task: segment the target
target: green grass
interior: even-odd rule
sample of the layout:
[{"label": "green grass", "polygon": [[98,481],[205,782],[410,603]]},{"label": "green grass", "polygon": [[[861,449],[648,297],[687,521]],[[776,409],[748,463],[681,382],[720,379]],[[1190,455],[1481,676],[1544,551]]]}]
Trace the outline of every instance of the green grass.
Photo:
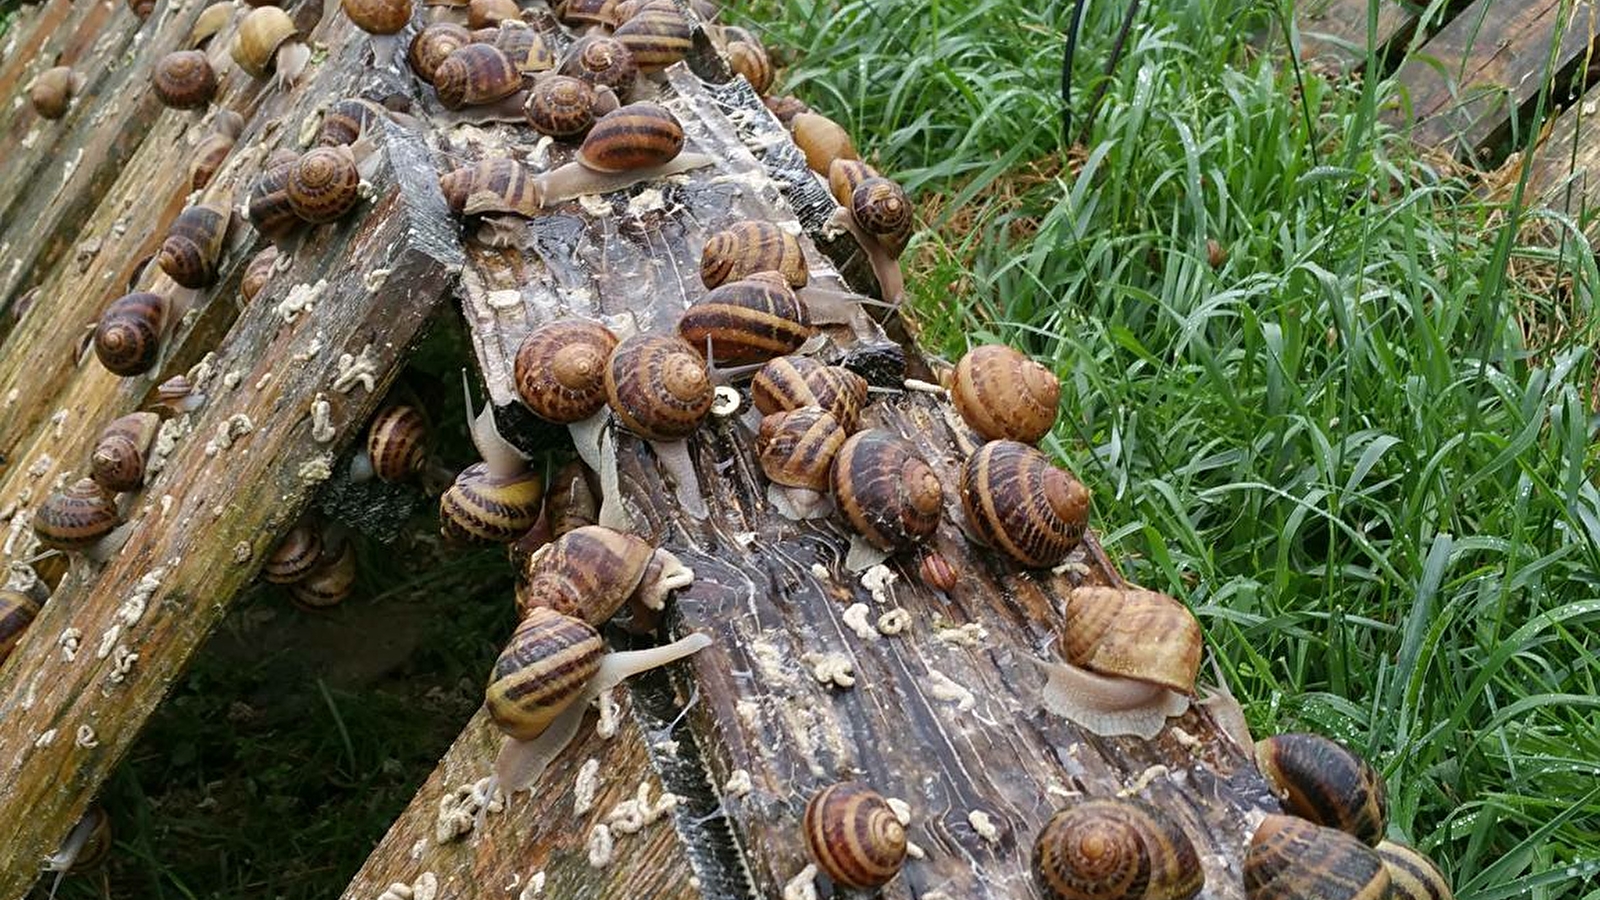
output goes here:
[{"label": "green grass", "polygon": [[[1595,261],[1574,221],[1474,195],[1472,182],[1427,164],[1375,114],[1395,90],[1377,78],[1328,80],[1247,46],[1277,15],[1275,3],[1238,0],[1150,0],[1085,143],[1071,153],[1061,144],[1058,81],[1068,3],[761,0],[747,14],[773,45],[800,48],[784,87],[848,126],[867,156],[911,188],[925,213],[909,280],[925,343],[954,357],[974,342],[1008,340],[1053,363],[1065,382],[1064,417],[1046,445],[1096,490],[1095,521],[1134,579],[1179,593],[1194,607],[1257,735],[1308,729],[1338,737],[1382,766],[1392,792],[1391,834],[1431,852],[1468,898],[1580,896],[1600,863],[1600,705],[1594,634],[1600,614],[1600,492],[1597,488]],[[1125,6],[1092,2],[1076,63],[1079,123]],[[1208,262],[1208,240],[1227,252],[1217,269]]]}]

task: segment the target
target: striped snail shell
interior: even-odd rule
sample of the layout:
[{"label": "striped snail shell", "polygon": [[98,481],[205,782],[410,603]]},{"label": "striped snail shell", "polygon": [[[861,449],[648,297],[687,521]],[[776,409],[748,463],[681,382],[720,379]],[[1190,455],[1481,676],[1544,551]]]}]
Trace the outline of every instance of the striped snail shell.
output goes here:
[{"label": "striped snail shell", "polygon": [[950,388],[951,400],[962,417],[984,440],[1008,440],[1033,444],[1049,432],[1056,419],[1060,395],[1060,381],[1051,370],[1012,347],[997,344],[980,346],[971,350],[957,362]]},{"label": "striped snail shell", "polygon": [[908,850],[905,828],[887,801],[880,794],[857,782],[841,782],[822,789],[811,797],[803,814],[802,829],[807,849],[817,864],[836,884],[857,888],[871,888],[886,884],[899,872]]},{"label": "striped snail shell", "polygon": [[922,555],[918,568],[919,576],[923,583],[936,590],[947,592],[951,591],[959,581],[959,574],[946,556],[935,550],[929,550]]},{"label": "striped snail shell", "polygon": [[189,288],[209,287],[217,281],[219,265],[231,215],[231,210],[217,203],[187,207],[175,219],[157,254],[157,263],[164,272],[181,286]]},{"label": "striped snail shell", "polygon": [[593,473],[580,461],[575,460],[562,467],[552,479],[545,503],[545,512],[552,539],[558,539],[565,534],[578,528],[596,524],[599,510],[598,490]]},{"label": "striped snail shell", "polygon": [[69,832],[56,852],[45,858],[43,865],[44,871],[74,873],[79,873],[96,868],[108,860],[112,847],[112,836],[110,819],[103,807],[97,804],[88,808]]},{"label": "striped snail shell", "polygon": [[566,424],[589,418],[606,406],[606,365],[618,343],[617,337],[603,325],[593,321],[569,319],[545,324],[531,331],[522,341],[515,357],[514,376],[518,395],[535,414],[549,421]]},{"label": "striped snail shell", "polygon": [[841,159],[833,160],[827,173],[830,191],[837,202],[843,206],[850,206],[856,188],[870,178],[879,177],[877,172],[869,164],[857,159]]},{"label": "striped snail shell", "polygon": [[1377,845],[1376,850],[1391,880],[1390,900],[1453,900],[1454,895],[1448,881],[1432,861],[1414,848],[1402,843],[1385,840]]},{"label": "striped snail shell", "polygon": [[167,54],[158,61],[153,71],[152,86],[160,102],[170,108],[186,110],[204,108],[215,96],[218,86],[217,78],[206,54],[198,50],[179,50]]},{"label": "striped snail shell", "polygon": [[308,522],[300,522],[290,529],[278,542],[266,560],[262,572],[262,577],[271,583],[288,584],[304,579],[321,561],[324,542],[321,529]]},{"label": "striped snail shell", "polygon": [[352,154],[347,147],[318,147],[304,154],[290,171],[286,186],[289,202],[295,214],[304,221],[316,224],[332,222],[353,208],[359,199],[360,176]]},{"label": "striped snail shell", "polygon": [[1282,801],[1286,811],[1316,824],[1343,830],[1372,847],[1383,839],[1387,823],[1387,794],[1384,779],[1372,766],[1336,741],[1313,733],[1289,733],[1262,739],[1254,745],[1258,767]]},{"label": "striped snail shell", "polygon": [[711,358],[715,362],[734,365],[764,362],[798,349],[814,332],[808,309],[779,273],[767,273],[771,278],[755,277],[724,283],[690,306],[680,318],[677,328],[681,337],[694,347],[705,348],[709,341]]},{"label": "striped snail shell", "polygon": [[288,190],[288,183],[299,156],[289,160],[270,161],[267,169],[254,183],[247,206],[247,217],[257,231],[272,239],[281,239],[298,229],[305,222],[298,215],[290,201]]},{"label": "striped snail shell", "polygon": [[498,25],[502,20],[517,19],[521,12],[514,0],[470,0],[467,4],[468,12],[468,28],[478,29]]},{"label": "striped snail shell", "polygon": [[275,246],[268,245],[251,258],[242,277],[240,285],[240,293],[245,302],[251,302],[255,298],[270,280],[276,268],[279,258],[279,254]]},{"label": "striped snail shell", "polygon": [[586,167],[601,172],[617,172],[654,167],[672,160],[682,151],[685,139],[682,128],[674,115],[658,104],[642,102],[621,107],[607,114],[597,121],[580,148],[579,158]]},{"label": "striped snail shell", "polygon": [[544,34],[530,27],[519,19],[508,19],[501,22],[493,42],[507,57],[520,72],[527,74],[546,71],[553,68],[556,63],[555,52]]},{"label": "striped snail shell", "polygon": [[111,494],[88,477],[80,479],[63,490],[52,493],[36,511],[33,520],[35,534],[44,546],[65,551],[86,550],[111,533],[122,521]]},{"label": "striped snail shell", "polygon": [[373,35],[390,35],[398,33],[410,22],[412,15],[412,0],[342,0],[342,7],[346,16],[361,30]]},{"label": "striped snail shell", "polygon": [[296,27],[288,14],[276,6],[263,6],[252,10],[239,25],[231,50],[234,61],[253,78],[263,79],[277,69],[280,77],[291,80],[299,74],[298,68],[303,68],[304,61],[296,60],[299,65],[289,64],[279,51],[289,45],[296,44],[302,47],[306,46],[298,40]]},{"label": "striped snail shell", "polygon": [[54,120],[64,117],[74,96],[81,91],[86,82],[86,76],[66,66],[58,66],[46,70],[33,80],[28,89],[29,100],[36,113],[44,118]]},{"label": "striped snail shell", "polygon": [[507,97],[522,89],[522,75],[501,50],[491,44],[471,43],[456,49],[438,65],[434,75],[434,83],[440,103],[448,109],[457,110],[469,106],[484,105]]},{"label": "striped snail shell", "polygon": [[853,528],[870,544],[885,551],[910,548],[934,532],[940,519],[944,494],[937,475],[908,442],[878,430],[867,430],[852,435],[838,451],[832,474],[833,492],[839,507]]},{"label": "striped snail shell", "polygon": [[898,256],[903,249],[912,231],[912,206],[905,192],[897,183],[882,177],[866,178],[855,187],[851,195],[850,210],[857,224],[866,232],[884,246],[891,256]]},{"label": "striped snail shell", "polygon": [[190,183],[192,190],[199,191],[209,184],[232,150],[243,128],[243,119],[239,114],[230,110],[224,110],[217,113],[212,132],[205,137],[196,148],[190,167]]},{"label": "striped snail shell", "polygon": [[25,592],[4,588],[0,593],[0,663],[4,662],[19,642],[24,632],[41,610],[41,605]]},{"label": "striped snail shell", "polygon": [[382,107],[372,101],[358,98],[346,98],[333,103],[324,113],[316,141],[317,146],[326,147],[355,144],[384,114]]},{"label": "striped snail shell", "polygon": [[142,374],[155,364],[166,327],[169,307],[167,299],[159,295],[146,292],[134,292],[114,300],[101,315],[94,334],[94,346],[97,358],[108,371],[127,377]]},{"label": "striped snail shell", "polygon": [[621,424],[634,433],[652,441],[674,441],[692,434],[709,412],[713,397],[713,389],[706,362],[694,347],[677,336],[636,335],[619,342],[609,361],[605,375],[605,386],[608,402]]},{"label": "striped snail shell", "polygon": [[849,135],[842,126],[822,115],[807,111],[795,114],[791,119],[789,125],[793,140],[805,156],[808,167],[819,174],[826,176],[834,159],[858,159],[859,155]]},{"label": "striped snail shell", "polygon": [[726,52],[730,68],[737,74],[745,76],[758,95],[765,95],[770,89],[774,80],[774,71],[769,57],[764,47],[758,42],[740,40],[732,41],[727,45]]},{"label": "striped snail shell", "polygon": [[557,138],[573,138],[586,133],[594,123],[596,99],[594,88],[587,82],[575,77],[556,75],[542,79],[530,90],[524,109],[529,123],[539,132]]},{"label": "striped snail shell", "polygon": [[1198,622],[1181,602],[1165,594],[1143,589],[1080,585],[1067,594],[1061,646],[1067,659],[1076,665],[1104,675],[1130,678],[1158,685],[1183,694],[1193,694],[1204,642]]},{"label": "striped snail shell", "polygon": [[92,479],[109,492],[135,491],[144,483],[146,462],[160,426],[160,417],[152,412],[137,412],[115,419],[103,429],[91,457],[90,466]]},{"label": "striped snail shell", "polygon": [[774,223],[763,221],[745,221],[709,236],[701,253],[701,279],[707,288],[716,288],[729,281],[738,280],[762,271],[778,271],[791,287],[797,289],[806,285],[809,272],[799,238]]},{"label": "striped snail shell", "polygon": [[1056,466],[1036,448],[1012,441],[993,441],[980,447],[961,468],[960,491],[966,522],[974,536],[1027,568],[1048,568],[1060,564],[1078,544],[1087,526],[1090,492],[1072,474]]},{"label": "striped snail shell", "polygon": [[490,212],[513,212],[531,216],[538,212],[540,205],[536,183],[520,163],[506,157],[492,157],[447,173],[440,177],[440,187],[450,209],[456,213],[476,214]]},{"label": "striped snail shell", "polygon": [[421,412],[412,406],[396,405],[381,410],[373,420],[368,432],[367,449],[374,475],[385,482],[394,483],[406,481],[421,472],[426,462],[428,433],[427,423]]},{"label": "striped snail shell", "polygon": [[353,542],[346,539],[335,542],[337,546],[331,546],[334,542],[324,541],[322,555],[314,566],[302,577],[291,584],[289,588],[291,603],[304,610],[324,609],[340,604],[352,594],[357,575],[356,559]]},{"label": "striped snail shell", "polygon": [[638,76],[638,67],[630,50],[621,42],[611,37],[592,35],[582,39],[574,45],[560,66],[559,73],[580,78],[598,87],[607,87],[621,95],[631,88]]},{"label": "striped snail shell", "polygon": [[562,23],[573,26],[603,25],[609,27],[616,25],[615,12],[616,0],[566,0],[555,7],[555,14]]},{"label": "striped snail shell", "polygon": [[506,475],[492,475],[486,462],[478,462],[462,471],[440,498],[441,532],[446,539],[475,542],[510,543],[534,526],[539,516],[543,490],[542,480],[537,473],[527,471]]},{"label": "striped snail shell", "polygon": [[646,7],[615,29],[614,37],[629,49],[640,71],[647,73],[659,71],[685,58],[691,46],[691,27],[673,5],[667,4]]},{"label": "striped snail shell", "polygon": [[453,52],[472,43],[472,37],[466,28],[456,23],[444,22],[435,22],[422,29],[412,40],[408,49],[407,59],[414,73],[425,82],[434,84],[438,68]]},{"label": "striped snail shell", "polygon": [[858,424],[860,413],[868,399],[868,384],[863,377],[842,367],[824,365],[811,357],[786,356],[771,360],[756,374],[751,384],[752,401],[759,411],[766,414],[809,406],[818,406],[830,412],[847,431],[854,431]]},{"label": "striped snail shell", "polygon": [[529,557],[519,574],[516,592],[519,613],[526,618],[535,608],[545,608],[584,621],[597,629],[632,600],[652,611],[663,608],[667,592],[692,584],[693,573],[682,565],[674,555],[635,536],[596,525],[586,525],[567,532]]},{"label": "striped snail shell", "polygon": [[759,463],[769,479],[779,485],[825,492],[829,486],[832,467],[837,454],[846,441],[846,432],[832,415],[818,407],[803,407],[796,410],[769,414],[761,420],[756,444]]},{"label": "striped snail shell", "polygon": [[1243,864],[1244,886],[1247,900],[1386,900],[1390,895],[1390,878],[1379,855],[1371,848],[1344,832],[1320,826],[1292,816],[1268,815],[1259,825],[1247,850]]},{"label": "striped snail shell", "polygon": [[148,406],[151,410],[168,417],[198,409],[206,399],[204,394],[195,390],[195,385],[186,375],[178,374],[160,383],[155,389],[155,396]]},{"label": "striped snail shell", "polygon": [[1180,827],[1155,806],[1137,799],[1098,798],[1079,801],[1057,812],[1040,831],[1033,850],[1032,869],[1037,886],[1048,900],[1186,900],[1201,891],[1205,878],[1194,844]]},{"label": "striped snail shell", "polygon": [[606,648],[597,630],[583,621],[543,607],[535,607],[527,614],[494,665],[486,695],[486,708],[492,720],[503,733],[517,740],[530,741],[542,734],[563,710],[574,701],[597,673]]}]

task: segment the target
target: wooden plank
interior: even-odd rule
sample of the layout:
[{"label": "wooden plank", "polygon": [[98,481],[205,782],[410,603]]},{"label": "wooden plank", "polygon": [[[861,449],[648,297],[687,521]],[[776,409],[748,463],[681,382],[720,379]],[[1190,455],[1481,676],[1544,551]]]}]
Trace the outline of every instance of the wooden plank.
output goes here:
[{"label": "wooden plank", "polygon": [[1350,69],[1365,63],[1370,46],[1382,58],[1397,44],[1405,42],[1419,23],[1419,14],[1415,7],[1397,0],[1378,0],[1376,28],[1369,41],[1369,0],[1302,0],[1295,8],[1295,24],[1299,32],[1301,59],[1308,65]]},{"label": "wooden plank", "polygon": [[[1558,31],[1560,35],[1554,70],[1558,86],[1594,43],[1600,20],[1593,0],[1530,0],[1520,3],[1477,0],[1403,63],[1396,75],[1409,100],[1409,109],[1389,111],[1390,121],[1401,124],[1408,113],[1415,124],[1411,135],[1420,145],[1441,147],[1460,156],[1470,156],[1507,134],[1511,121],[1536,99]],[[1560,12],[1567,8],[1571,12],[1563,21]]]},{"label": "wooden plank", "polygon": [[1572,217],[1593,240],[1600,240],[1600,222],[1594,213],[1600,208],[1600,133],[1595,122],[1600,115],[1600,88],[1596,88],[1566,109],[1555,120],[1534,155],[1528,183],[1528,195],[1530,202],[1543,204]]}]

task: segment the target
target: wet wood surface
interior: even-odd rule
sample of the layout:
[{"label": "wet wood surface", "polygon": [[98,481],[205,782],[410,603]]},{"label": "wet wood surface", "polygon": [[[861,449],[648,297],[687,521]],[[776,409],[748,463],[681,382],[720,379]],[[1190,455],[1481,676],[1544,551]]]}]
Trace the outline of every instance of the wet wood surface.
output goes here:
[{"label": "wet wood surface", "polygon": [[1593,90],[1563,111],[1554,121],[1534,155],[1529,180],[1529,200],[1570,216],[1592,241],[1600,240],[1600,231],[1595,214],[1600,205],[1600,134],[1595,121],[1600,114],[1600,89]]},{"label": "wet wood surface", "polygon": [[1419,17],[1414,7],[1399,0],[1379,0],[1374,30],[1369,30],[1370,0],[1300,0],[1295,5],[1295,25],[1299,32],[1301,57],[1308,64],[1346,70],[1360,68],[1365,62],[1370,48],[1381,58],[1410,37],[1418,25]]}]

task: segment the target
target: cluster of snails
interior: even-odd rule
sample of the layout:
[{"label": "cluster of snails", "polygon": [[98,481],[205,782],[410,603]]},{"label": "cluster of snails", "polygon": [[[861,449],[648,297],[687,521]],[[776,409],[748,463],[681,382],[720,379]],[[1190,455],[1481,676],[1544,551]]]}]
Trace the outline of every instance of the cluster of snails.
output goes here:
[{"label": "cluster of snails", "polygon": [[357,577],[357,565],[354,541],[339,527],[320,524],[308,516],[295,524],[279,541],[268,556],[262,568],[262,578],[268,582],[287,586],[292,603],[303,610],[325,609],[343,602],[353,591]]}]

